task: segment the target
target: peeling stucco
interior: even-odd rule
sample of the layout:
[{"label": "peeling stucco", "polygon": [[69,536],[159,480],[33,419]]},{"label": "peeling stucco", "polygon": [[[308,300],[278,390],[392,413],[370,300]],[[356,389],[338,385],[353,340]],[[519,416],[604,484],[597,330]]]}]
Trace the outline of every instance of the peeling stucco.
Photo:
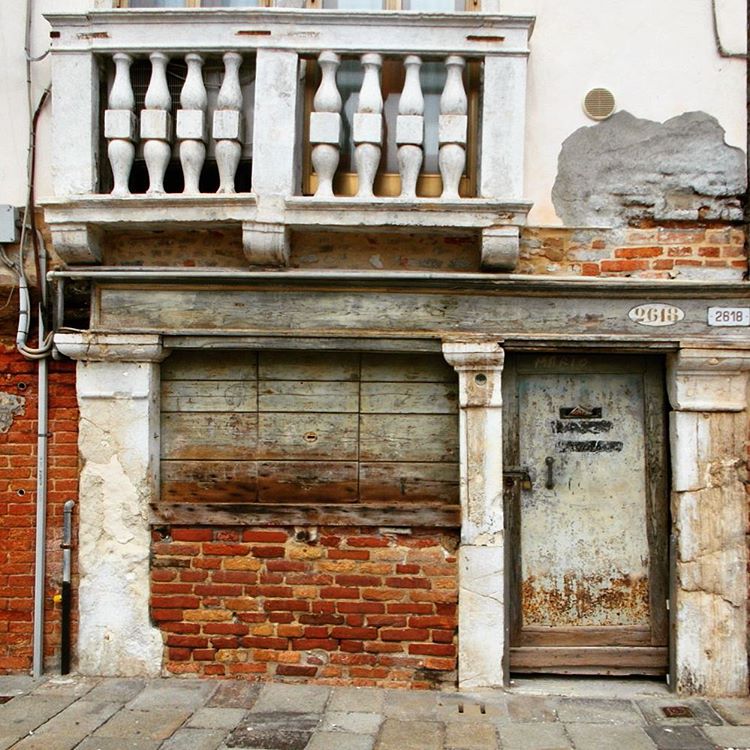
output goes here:
[{"label": "peeling stucco", "polygon": [[25,404],[25,398],[5,392],[0,392],[0,433],[7,433],[12,425],[14,417],[24,412]]},{"label": "peeling stucco", "polygon": [[744,152],[725,143],[724,130],[713,116],[703,112],[688,112],[661,123],[637,118],[624,110],[595,125],[578,129],[564,141],[558,160],[558,174],[552,190],[552,198],[556,211],[565,224],[571,226],[617,226],[644,219],[697,221],[702,220],[742,220],[740,199],[746,188],[746,162]]}]

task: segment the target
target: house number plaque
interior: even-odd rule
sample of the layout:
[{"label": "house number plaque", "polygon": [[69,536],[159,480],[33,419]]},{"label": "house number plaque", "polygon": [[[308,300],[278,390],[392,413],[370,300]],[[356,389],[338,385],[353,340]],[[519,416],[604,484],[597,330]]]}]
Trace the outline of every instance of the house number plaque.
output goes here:
[{"label": "house number plaque", "polygon": [[750,326],[750,308],[740,307],[710,307],[708,310],[708,325],[714,327],[727,327]]},{"label": "house number plaque", "polygon": [[682,320],[685,314],[681,308],[671,305],[663,303],[650,303],[637,306],[631,309],[627,316],[634,322],[641,325],[653,327],[670,326]]}]

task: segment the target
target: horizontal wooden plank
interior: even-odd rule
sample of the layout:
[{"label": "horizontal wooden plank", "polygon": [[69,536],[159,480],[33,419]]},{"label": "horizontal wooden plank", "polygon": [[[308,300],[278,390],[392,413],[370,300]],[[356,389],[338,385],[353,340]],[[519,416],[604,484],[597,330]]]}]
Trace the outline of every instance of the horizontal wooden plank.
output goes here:
[{"label": "horizontal wooden plank", "polygon": [[556,672],[561,669],[582,667],[591,670],[628,669],[636,673],[640,668],[648,669],[665,670],[668,663],[668,651],[666,647],[544,647],[528,646],[530,647],[510,647],[510,669],[519,671],[526,669],[541,671]]},{"label": "horizontal wooden plank", "polygon": [[225,411],[254,412],[257,407],[257,385],[254,380],[244,381],[179,380],[171,381],[162,381],[161,396],[161,412],[220,412]]},{"label": "horizontal wooden plank", "polygon": [[457,374],[441,355],[413,353],[407,354],[393,354],[389,355],[364,353],[362,357],[362,369],[361,376],[362,382],[430,382],[457,383]]},{"label": "horizontal wooden plank", "polygon": [[411,506],[350,504],[274,505],[249,503],[240,504],[180,503],[152,503],[150,517],[151,524],[198,525],[282,525],[286,526],[305,525],[386,526],[433,528],[437,527],[460,528],[460,510],[457,506],[434,505]]},{"label": "horizontal wooden plank", "polygon": [[411,502],[436,501],[448,503],[459,503],[459,467],[457,463],[447,463],[363,462],[360,466],[360,497],[362,502]]},{"label": "horizontal wooden plank", "polygon": [[523,646],[550,646],[554,647],[573,646],[649,646],[666,644],[653,644],[651,628],[647,626],[604,626],[600,627],[586,626],[558,627],[524,626],[518,636],[518,645]]},{"label": "horizontal wooden plank", "polygon": [[259,424],[258,459],[304,459],[309,460],[320,459],[355,460],[357,456],[357,443],[358,427],[356,414],[335,414],[311,412],[303,413],[263,413],[258,416]]},{"label": "horizontal wooden plank", "polygon": [[357,500],[358,483],[356,462],[314,460],[316,461],[264,461],[258,463],[258,498],[261,503],[316,503],[353,502]]},{"label": "horizontal wooden plank", "polygon": [[257,376],[257,353],[250,351],[222,351],[220,355],[213,351],[189,350],[174,351],[164,361],[161,366],[161,380],[218,380],[241,381],[255,380]]},{"label": "horizontal wooden plank", "polygon": [[200,413],[164,413],[161,417],[161,459],[241,459],[255,458],[257,446],[257,418],[256,414],[198,412]]},{"label": "horizontal wooden plank", "polygon": [[261,412],[308,412],[357,413],[359,406],[359,384],[355,382],[337,381],[261,380],[258,385],[259,389],[258,407]]},{"label": "horizontal wooden plank", "polygon": [[453,462],[458,460],[458,415],[441,415],[363,414],[360,418],[360,457],[361,461]]},{"label": "horizontal wooden plank", "polygon": [[303,352],[264,351],[259,354],[259,379],[264,380],[284,380],[355,381],[359,379],[359,355],[351,353]]},{"label": "horizontal wooden plank", "polygon": [[456,414],[458,410],[458,401],[457,384],[450,383],[370,382],[362,382],[361,387],[361,412],[368,413],[395,414],[399,413],[414,414]]},{"label": "horizontal wooden plank", "polygon": [[257,502],[257,477],[258,469],[256,461],[198,461],[162,460],[160,464],[161,486],[161,501],[176,502]]}]

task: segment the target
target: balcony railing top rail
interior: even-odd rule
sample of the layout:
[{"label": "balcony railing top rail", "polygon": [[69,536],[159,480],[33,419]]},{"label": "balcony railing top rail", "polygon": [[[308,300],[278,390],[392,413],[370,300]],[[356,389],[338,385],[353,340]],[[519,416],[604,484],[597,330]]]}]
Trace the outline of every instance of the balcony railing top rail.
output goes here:
[{"label": "balcony railing top rail", "polygon": [[534,18],[480,13],[423,13],[399,11],[351,12],[279,8],[219,9],[143,9],[98,11],[82,14],[49,13],[44,16],[52,25],[52,51],[79,51],[124,52],[146,54],[156,49],[169,53],[264,49],[289,50],[304,54],[316,54],[328,48],[342,53],[360,54],[371,50],[381,53],[432,55],[460,54],[469,57],[483,57],[489,55],[525,55],[529,53],[528,43],[534,22]]}]

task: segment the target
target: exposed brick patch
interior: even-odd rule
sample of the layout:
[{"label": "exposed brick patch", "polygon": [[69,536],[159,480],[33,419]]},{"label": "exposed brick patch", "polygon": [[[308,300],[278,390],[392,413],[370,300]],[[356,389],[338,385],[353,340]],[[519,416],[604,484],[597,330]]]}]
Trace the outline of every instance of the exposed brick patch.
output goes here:
[{"label": "exposed brick patch", "polygon": [[[8,430],[0,433],[0,674],[29,671],[32,662],[34,542],[36,505],[38,389],[36,363],[22,358],[11,345],[0,345],[0,391],[24,398],[24,408],[14,415]],[[50,361],[49,376],[49,475],[47,491],[47,575],[45,597],[44,657],[49,669],[60,663],[60,605],[53,600],[61,587],[62,560],[61,549],[63,504],[69,499],[76,500],[78,483],[77,447],[78,412],[76,400],[74,363]],[[74,644],[77,625],[76,571],[74,566],[72,639]]]},{"label": "exposed brick patch", "polygon": [[[319,529],[318,542],[302,543],[295,540],[293,528],[243,529],[240,542],[227,539],[226,529],[174,527],[168,540],[154,533],[152,574],[151,613],[166,642],[165,669],[172,674],[183,674],[311,681],[328,684],[373,685],[428,688],[455,679],[456,660],[457,602],[455,534],[418,528],[405,535],[355,528]],[[237,572],[236,561],[243,561],[247,567]],[[240,574],[228,586],[226,576]],[[220,565],[203,566],[207,559]]]},{"label": "exposed brick patch", "polygon": [[676,227],[661,227],[601,229],[540,228],[527,227],[522,230],[518,272],[539,275],[577,275],[589,277],[682,278],[698,278],[728,280],[741,280],[747,271],[748,266],[744,232],[736,226],[689,225]]}]

